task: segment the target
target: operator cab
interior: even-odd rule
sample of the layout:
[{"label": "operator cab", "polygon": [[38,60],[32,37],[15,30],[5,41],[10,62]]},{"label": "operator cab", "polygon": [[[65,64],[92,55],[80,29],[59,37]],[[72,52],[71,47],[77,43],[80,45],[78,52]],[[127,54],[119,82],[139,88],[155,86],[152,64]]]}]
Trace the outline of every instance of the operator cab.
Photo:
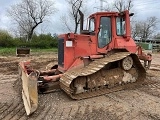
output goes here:
[{"label": "operator cab", "polygon": [[[128,18],[134,14],[129,14],[129,11],[125,11],[120,13],[116,12],[99,12],[92,14],[89,18],[88,30],[82,30],[83,26],[80,28],[81,34],[87,34],[93,36],[95,36],[97,42],[98,52],[100,52],[106,50],[110,50],[114,48],[119,47],[115,45],[116,40],[121,39],[128,41],[131,37],[130,26],[130,18]],[[102,50],[103,49],[105,50]]]}]

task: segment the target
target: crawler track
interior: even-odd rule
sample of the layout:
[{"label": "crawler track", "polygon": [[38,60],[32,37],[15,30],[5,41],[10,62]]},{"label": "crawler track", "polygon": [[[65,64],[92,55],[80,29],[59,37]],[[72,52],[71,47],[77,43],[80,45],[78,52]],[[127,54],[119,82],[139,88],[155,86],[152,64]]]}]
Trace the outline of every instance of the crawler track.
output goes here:
[{"label": "crawler track", "polygon": [[[129,87],[136,85],[138,81],[139,82],[142,82],[145,77],[146,73],[144,68],[141,64],[136,54],[131,54],[128,52],[122,52],[120,53],[116,53],[108,57],[106,57],[102,59],[95,60],[87,66],[83,68],[77,70],[69,71],[65,72],[61,79],[60,80],[60,85],[63,90],[69,95],[70,95],[71,98],[76,99],[81,99],[93,97],[101,95],[112,92],[121,90],[126,88]],[[79,94],[75,94],[72,85],[75,80],[79,77],[86,77],[90,75],[90,76],[94,76],[94,74],[98,72],[103,69],[103,68],[111,63],[119,61],[130,55],[131,56],[134,62],[134,66],[138,74],[138,78],[136,82],[136,83],[129,83],[124,85],[120,85],[110,88],[107,87],[109,86],[104,86],[96,87],[93,89],[87,90],[84,92]],[[108,72],[112,70],[110,69],[108,69]]]}]

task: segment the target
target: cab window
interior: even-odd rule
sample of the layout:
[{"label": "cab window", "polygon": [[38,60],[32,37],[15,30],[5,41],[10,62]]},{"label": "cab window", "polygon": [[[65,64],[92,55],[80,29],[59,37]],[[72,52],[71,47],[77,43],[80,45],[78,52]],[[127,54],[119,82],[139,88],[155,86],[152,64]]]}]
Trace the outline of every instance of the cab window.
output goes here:
[{"label": "cab window", "polygon": [[116,20],[116,26],[117,30],[115,31],[117,31],[117,35],[120,36],[125,35],[125,22],[124,18],[120,17],[117,17]]},{"label": "cab window", "polygon": [[109,42],[110,44],[111,38],[111,18],[109,17],[101,17],[100,19],[100,23],[98,37],[98,47],[101,48],[105,47]]},{"label": "cab window", "polygon": [[94,32],[95,28],[95,19],[93,18],[91,18],[89,22],[89,32]]}]

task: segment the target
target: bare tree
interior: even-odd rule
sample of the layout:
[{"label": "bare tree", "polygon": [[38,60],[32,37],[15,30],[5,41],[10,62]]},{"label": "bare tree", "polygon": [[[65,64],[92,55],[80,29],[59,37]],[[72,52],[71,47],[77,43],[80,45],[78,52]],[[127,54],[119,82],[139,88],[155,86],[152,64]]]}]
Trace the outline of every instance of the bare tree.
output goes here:
[{"label": "bare tree", "polygon": [[[68,2],[69,11],[68,16],[70,17],[68,17],[65,15],[61,17],[61,19],[64,25],[67,29],[68,31],[72,32],[77,33],[80,22],[80,19],[79,10],[82,9],[84,1],[85,0],[81,1],[83,0],[66,0],[67,4]],[[71,25],[68,23],[72,23]],[[74,26],[74,28],[71,27]],[[73,23],[74,21],[74,25]]]},{"label": "bare tree", "polygon": [[36,29],[39,24],[43,23],[46,18],[51,15],[55,12],[54,3],[52,1],[46,0],[22,0],[22,2],[18,4],[12,6],[8,9],[8,13],[9,17],[11,17],[17,25],[17,27],[20,33],[22,33],[27,36],[27,40],[31,40],[32,38],[33,33],[35,29]]},{"label": "bare tree", "polygon": [[[74,27],[73,29],[73,24],[70,23],[72,23],[75,21],[73,19],[69,19],[71,18],[65,15],[64,15],[60,17],[61,20],[63,25],[65,26],[61,28],[65,31],[73,32],[74,30],[73,31]],[[73,21],[73,22],[72,22],[72,21]]]},{"label": "bare tree", "polygon": [[137,24],[140,24],[136,21],[132,22],[132,26],[131,24],[132,28],[132,36],[135,40],[135,38],[140,36],[139,35],[141,29],[139,25]]},{"label": "bare tree", "polygon": [[118,10],[118,12],[121,12],[125,10],[131,10],[133,6],[133,4],[132,0],[115,0],[114,4],[113,5],[116,10]]},{"label": "bare tree", "polygon": [[146,39],[150,37],[154,34],[156,30],[156,26],[158,22],[158,19],[155,17],[148,17],[150,18],[146,18],[148,19],[144,21],[137,21],[133,27],[133,33],[132,31],[133,35],[133,38],[138,37],[143,38],[141,39]]},{"label": "bare tree", "polygon": [[119,12],[121,12],[125,10],[131,10],[133,7],[133,0],[114,0],[112,5],[110,2],[109,4],[106,0],[105,2],[107,3],[104,9],[106,11],[115,11],[115,10]]},{"label": "bare tree", "polygon": [[154,35],[154,39],[160,39],[160,32],[159,32]]}]

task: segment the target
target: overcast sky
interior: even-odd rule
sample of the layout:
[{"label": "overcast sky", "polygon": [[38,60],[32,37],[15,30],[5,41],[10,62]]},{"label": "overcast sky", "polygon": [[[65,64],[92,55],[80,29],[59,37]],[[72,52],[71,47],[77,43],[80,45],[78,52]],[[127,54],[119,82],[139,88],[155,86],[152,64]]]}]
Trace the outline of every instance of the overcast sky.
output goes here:
[{"label": "overcast sky", "polygon": [[[148,18],[146,17],[156,16],[160,21],[160,13],[159,15],[160,9],[160,0],[133,0],[133,6],[134,4],[133,12],[135,12],[135,19],[138,20],[144,20]],[[66,14],[67,8],[67,4],[66,6],[65,0],[54,0],[56,4],[55,5],[58,10],[50,19],[50,20],[42,24],[38,29],[38,33],[49,33],[49,32],[53,34],[54,33],[62,33],[64,32],[62,27],[63,27],[60,20],[60,16]],[[11,19],[6,16],[6,9],[10,6],[15,4],[21,1],[22,0],[0,0],[0,29],[11,30]],[[100,5],[100,0],[91,0],[87,2],[89,4],[85,5],[89,7],[87,9],[89,13],[91,13],[99,11]],[[112,1],[114,0],[102,0],[107,2],[103,2],[103,6],[105,6],[107,4],[112,4]],[[160,28],[157,30],[160,31]]]}]

